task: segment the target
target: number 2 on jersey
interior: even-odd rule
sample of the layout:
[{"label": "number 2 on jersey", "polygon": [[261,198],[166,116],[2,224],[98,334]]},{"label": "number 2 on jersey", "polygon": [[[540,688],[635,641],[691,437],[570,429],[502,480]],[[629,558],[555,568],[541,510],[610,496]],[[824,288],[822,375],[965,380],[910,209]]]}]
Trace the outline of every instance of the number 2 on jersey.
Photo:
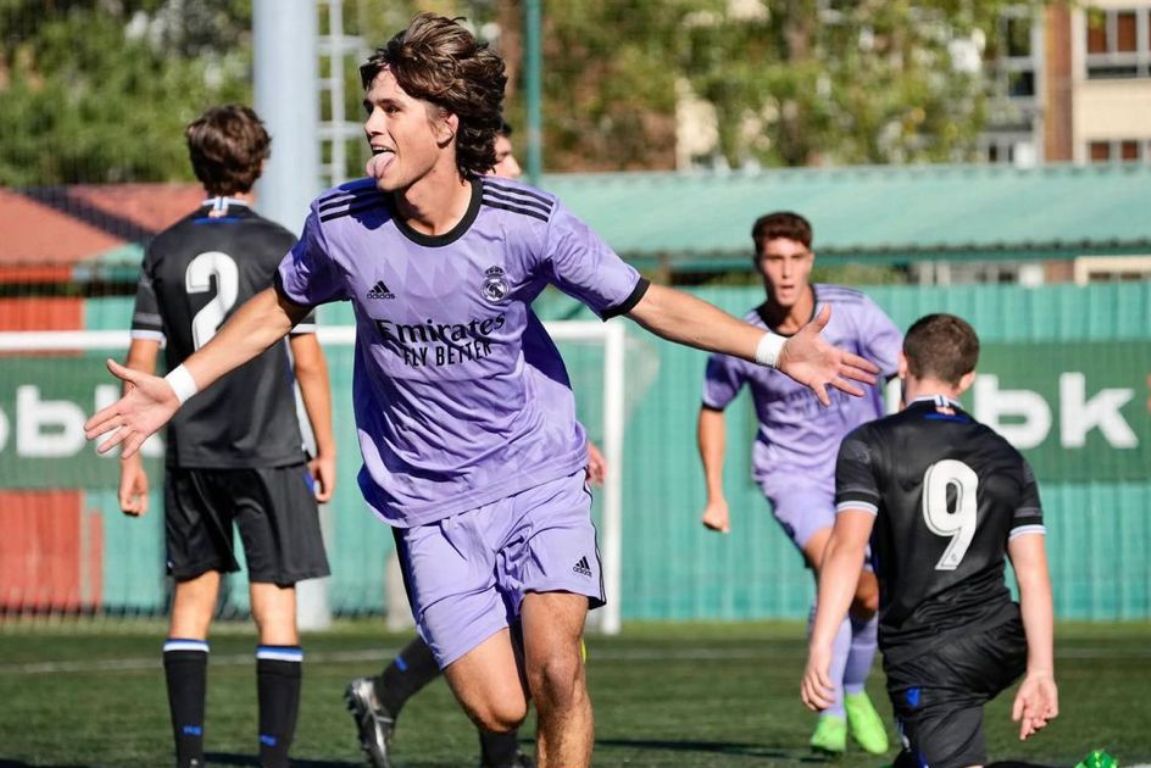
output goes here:
[{"label": "number 2 on jersey", "polygon": [[207,292],[211,290],[211,277],[216,277],[216,295],[192,319],[192,330],[194,346],[198,350],[213,337],[237,299],[239,278],[237,265],[229,255],[218,251],[210,251],[198,254],[188,265],[185,276],[185,287],[189,294]]},{"label": "number 2 on jersey", "polygon": [[[960,461],[949,459],[930,465],[924,475],[922,509],[925,522],[933,534],[952,538],[936,566],[936,570],[955,570],[960,564],[973,540],[977,523],[977,500],[978,476],[969,466]],[[949,509],[948,496],[952,486],[954,490],[954,509]]]}]

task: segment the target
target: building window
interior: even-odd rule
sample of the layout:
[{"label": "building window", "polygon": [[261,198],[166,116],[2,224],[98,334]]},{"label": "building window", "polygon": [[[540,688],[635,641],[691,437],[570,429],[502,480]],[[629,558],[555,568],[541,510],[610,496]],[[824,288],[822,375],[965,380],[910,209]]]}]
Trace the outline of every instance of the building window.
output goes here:
[{"label": "building window", "polygon": [[1087,11],[1086,38],[1087,54],[1086,58],[1087,78],[1092,79],[1121,79],[1151,76],[1151,13],[1132,10],[1113,10],[1091,9]]},{"label": "building window", "polygon": [[1109,140],[1091,141],[1088,145],[1088,157],[1092,163],[1131,162],[1151,162],[1151,142],[1142,140],[1126,139],[1122,140]]},{"label": "building window", "polygon": [[1151,256],[1132,255],[1115,257],[1087,256],[1076,258],[1074,262],[1074,277],[1077,284],[1084,285],[1097,282],[1131,282],[1151,279]]}]

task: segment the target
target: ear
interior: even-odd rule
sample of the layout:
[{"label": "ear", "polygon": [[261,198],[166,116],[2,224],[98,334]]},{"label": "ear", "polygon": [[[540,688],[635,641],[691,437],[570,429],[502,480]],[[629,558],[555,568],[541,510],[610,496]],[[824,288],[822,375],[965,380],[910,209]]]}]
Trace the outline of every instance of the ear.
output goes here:
[{"label": "ear", "polygon": [[436,126],[436,138],[437,142],[441,147],[445,147],[455,139],[459,129],[459,116],[453,113],[447,113],[444,117],[437,121]]},{"label": "ear", "polygon": [[972,370],[961,377],[958,384],[956,394],[957,396],[962,394],[968,390],[974,383],[976,376],[976,371]]},{"label": "ear", "polygon": [[902,350],[899,352],[898,367],[898,377],[902,380],[906,380],[909,374],[909,369],[906,357]]}]

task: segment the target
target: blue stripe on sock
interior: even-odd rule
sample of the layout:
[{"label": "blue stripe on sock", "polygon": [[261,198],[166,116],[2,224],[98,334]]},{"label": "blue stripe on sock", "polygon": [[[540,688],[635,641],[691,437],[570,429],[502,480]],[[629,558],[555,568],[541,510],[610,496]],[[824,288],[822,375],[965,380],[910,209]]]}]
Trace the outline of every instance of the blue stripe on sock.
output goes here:
[{"label": "blue stripe on sock", "polygon": [[408,665],[401,655],[397,655],[394,661],[396,666],[400,671],[404,672],[408,670]]},{"label": "blue stripe on sock", "polygon": [[272,747],[276,746],[277,742],[276,737],[270,735],[264,734],[260,734],[259,739],[260,743],[266,746]]},{"label": "blue stripe on sock", "polygon": [[163,648],[164,652],[173,651],[194,651],[209,652],[209,645],[207,641],[195,639],[177,638],[166,638]]},{"label": "blue stripe on sock", "polygon": [[202,736],[203,732],[202,726],[196,725],[186,725],[181,727],[181,732],[185,735]]},{"label": "blue stripe on sock", "polygon": [[258,659],[268,659],[295,662],[302,662],[304,654],[302,648],[298,646],[290,646],[258,645],[256,655]]}]

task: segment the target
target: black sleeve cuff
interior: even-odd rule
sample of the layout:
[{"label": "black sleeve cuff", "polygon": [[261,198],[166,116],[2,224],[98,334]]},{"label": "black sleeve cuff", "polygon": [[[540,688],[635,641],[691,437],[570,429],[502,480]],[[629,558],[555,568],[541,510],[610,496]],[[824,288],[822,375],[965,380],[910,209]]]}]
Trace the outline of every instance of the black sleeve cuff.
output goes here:
[{"label": "black sleeve cuff", "polygon": [[711,405],[705,402],[701,402],[701,409],[713,412],[719,413],[723,413],[725,409]]},{"label": "black sleeve cuff", "polygon": [[626,314],[632,310],[640,301],[646,293],[650,285],[650,281],[645,278],[641,277],[630,295],[620,304],[604,311],[601,315],[601,320],[606,321],[614,317]]}]

